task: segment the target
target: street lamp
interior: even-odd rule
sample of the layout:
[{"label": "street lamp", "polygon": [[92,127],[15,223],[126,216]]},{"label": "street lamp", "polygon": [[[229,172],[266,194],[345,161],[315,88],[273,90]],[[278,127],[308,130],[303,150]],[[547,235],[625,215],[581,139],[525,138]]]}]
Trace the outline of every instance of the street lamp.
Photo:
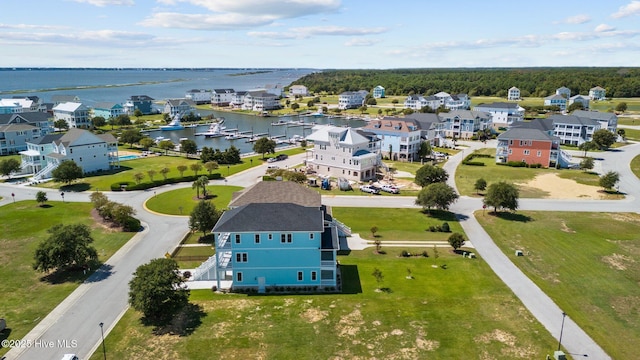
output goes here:
[{"label": "street lamp", "polygon": [[104,339],[104,334],[103,329],[104,323],[102,322],[100,322],[99,325],[101,329],[101,333],[102,345],[104,360],[106,360],[106,351]]},{"label": "street lamp", "polygon": [[63,203],[64,203],[64,192],[61,192],[61,195]]},{"label": "street lamp", "polygon": [[557,351],[560,351],[561,345],[562,335],[563,333],[564,321],[567,314],[564,312],[562,312],[562,321],[561,330],[559,338],[558,346]]},{"label": "street lamp", "polygon": [[14,203],[15,203],[15,194],[13,193],[11,193],[12,198]]},{"label": "street lamp", "polygon": [[253,158],[250,159],[251,167],[253,163]]},{"label": "street lamp", "polygon": [[230,173],[230,165],[227,165],[228,172],[228,176]]}]

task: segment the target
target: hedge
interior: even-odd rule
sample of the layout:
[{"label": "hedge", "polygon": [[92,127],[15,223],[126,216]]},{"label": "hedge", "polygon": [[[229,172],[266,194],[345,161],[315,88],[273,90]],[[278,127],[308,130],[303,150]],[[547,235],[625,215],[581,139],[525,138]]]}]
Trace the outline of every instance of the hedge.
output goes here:
[{"label": "hedge", "polygon": [[111,185],[111,191],[127,191],[144,190],[164,185],[185,182],[192,182],[196,180],[202,176],[207,176],[211,180],[223,178],[220,173],[213,173],[213,174],[194,175],[178,178],[172,178],[157,180],[150,182],[145,182],[138,184],[128,181],[118,182]]}]

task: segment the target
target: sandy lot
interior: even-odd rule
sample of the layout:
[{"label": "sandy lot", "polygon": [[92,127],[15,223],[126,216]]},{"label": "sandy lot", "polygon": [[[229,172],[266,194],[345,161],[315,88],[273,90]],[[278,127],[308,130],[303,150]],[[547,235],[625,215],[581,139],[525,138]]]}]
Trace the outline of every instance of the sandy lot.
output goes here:
[{"label": "sandy lot", "polygon": [[599,193],[600,187],[579,184],[572,180],[560,178],[557,173],[549,173],[547,174],[540,175],[526,183],[515,183],[519,185],[536,188],[549,193],[550,194],[544,198],[557,199],[601,199],[605,197],[604,193]]}]

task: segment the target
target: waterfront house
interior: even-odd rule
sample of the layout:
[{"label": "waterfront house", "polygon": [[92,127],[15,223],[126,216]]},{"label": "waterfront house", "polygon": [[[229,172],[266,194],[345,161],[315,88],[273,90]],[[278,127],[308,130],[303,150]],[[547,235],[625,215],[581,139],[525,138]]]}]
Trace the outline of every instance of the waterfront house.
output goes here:
[{"label": "waterfront house", "polygon": [[289,96],[307,96],[308,94],[308,89],[306,86],[302,85],[291,85],[289,88]]},{"label": "waterfront house", "polygon": [[19,102],[14,99],[0,99],[0,114],[11,114],[23,112],[23,108]]},{"label": "waterfront house", "polygon": [[4,98],[0,99],[0,114],[5,114],[27,112],[31,112],[46,111],[46,107],[42,104],[39,103],[39,98],[36,96],[31,96],[27,97],[22,97]]},{"label": "waterfront house", "polygon": [[578,94],[569,98],[568,105],[570,106],[574,103],[578,103],[582,104],[584,110],[589,110],[590,106],[589,105],[590,101],[589,97],[582,95]]},{"label": "waterfront house", "polygon": [[59,120],[63,120],[67,122],[69,128],[89,128],[91,125],[89,118],[89,110],[84,104],[76,102],[67,102],[56,105],[53,109],[53,114],[55,121]]},{"label": "waterfront house", "polygon": [[212,95],[212,91],[203,89],[192,89],[188,91],[187,91],[185,95],[185,98],[192,101],[196,104],[206,104],[211,103]]},{"label": "waterfront house", "polygon": [[474,111],[488,112],[491,116],[492,126],[496,129],[507,128],[518,122],[523,121],[524,117],[525,109],[520,106],[516,103],[502,102],[493,102],[495,103],[484,104],[480,104],[474,107]]},{"label": "waterfront house", "polygon": [[276,98],[281,99],[284,93],[284,89],[283,85],[279,84],[266,84],[265,87],[264,91],[269,94],[276,96]]},{"label": "waterfront house", "polygon": [[[73,128],[63,134],[50,134],[41,141],[33,141],[28,143],[27,150],[21,153],[23,161],[23,168],[39,169],[34,175],[34,180],[50,179],[52,171],[64,161],[72,160],[83,169],[84,174],[107,170],[119,167],[117,140],[112,134],[94,134],[87,130]],[[45,140],[51,141],[44,145]],[[41,161],[43,156],[45,161]]]},{"label": "waterfront house", "polygon": [[596,86],[596,87],[591,88],[589,92],[589,98],[592,100],[604,100],[606,97],[606,90],[600,86]]},{"label": "waterfront house", "polygon": [[51,101],[54,105],[54,107],[62,103],[70,102],[74,102],[79,103],[81,99],[77,96],[73,95],[52,95],[51,100]]},{"label": "waterfront house", "polygon": [[571,91],[569,88],[562,86],[564,87],[557,88],[555,92],[556,95],[559,95],[564,97],[568,100],[571,96]]},{"label": "waterfront house", "polygon": [[163,113],[169,114],[173,119],[177,115],[185,115],[191,113],[195,113],[196,109],[196,105],[193,101],[186,99],[168,99],[165,103]]},{"label": "waterfront house", "polygon": [[326,207],[321,204],[321,196],[316,192],[294,182],[280,181],[263,181],[234,194],[228,210],[224,212],[212,231],[215,237],[215,255],[193,272],[195,280],[215,279],[219,289],[225,280],[231,283],[230,288],[235,290],[254,289],[261,293],[279,288],[304,288],[311,289],[334,288],[338,285],[339,271],[337,256],[340,235],[350,235],[349,229],[334,219]]},{"label": "waterfront house", "polygon": [[26,113],[4,114],[0,114],[0,155],[14,154],[26,149],[28,141],[44,136],[47,133],[41,129],[39,124],[26,116],[24,115],[33,114],[39,114],[44,115],[46,124],[48,125],[47,113]]},{"label": "waterfront house", "polygon": [[313,144],[313,148],[309,151],[312,157],[306,161],[308,169],[312,170],[323,176],[337,177],[343,177],[349,180],[360,181],[375,180],[377,168],[381,163],[380,140],[376,135],[361,129],[354,129],[349,127],[323,126],[316,126],[313,133],[305,138]]},{"label": "waterfront house", "polygon": [[538,128],[514,127],[499,135],[496,152],[496,163],[504,163],[512,161],[520,162],[524,162],[530,165],[539,164],[544,167],[558,167],[568,164],[567,158],[565,154],[561,154],[560,143],[560,139]]},{"label": "waterfront house", "polygon": [[568,99],[561,95],[554,94],[554,95],[549,96],[544,98],[544,106],[556,106],[558,107],[560,111],[566,111]]},{"label": "waterfront house", "polygon": [[405,118],[414,120],[418,125],[421,131],[421,136],[422,140],[427,141],[433,146],[443,146],[445,143],[446,136],[444,124],[438,114],[432,113],[412,113]]},{"label": "waterfront house", "polygon": [[407,119],[386,117],[381,120],[372,120],[365,125],[362,129],[377,136],[380,140],[380,144],[381,154],[393,160],[408,161],[413,161],[418,159],[418,152],[420,148],[421,138],[421,130],[416,121],[412,119]]},{"label": "waterfront house", "polygon": [[375,87],[374,87],[372,91],[372,94],[373,98],[384,98],[385,96],[385,88],[379,85]]},{"label": "waterfront house", "polygon": [[343,110],[348,109],[355,109],[359,108],[364,105],[365,98],[368,92],[364,90],[358,91],[347,91],[339,94],[338,101],[338,108]]},{"label": "waterfront house", "polygon": [[232,99],[230,103],[229,104],[230,107],[235,108],[241,108],[243,107],[245,98],[248,93],[248,91],[237,91],[232,94]]},{"label": "waterfront house", "polygon": [[124,106],[120,104],[109,102],[99,102],[94,105],[92,112],[94,117],[100,116],[105,119],[116,118],[121,115],[125,114]]},{"label": "waterfront house", "polygon": [[[211,95],[211,104],[215,106],[221,106],[219,107],[229,106],[234,100],[234,95],[237,93],[232,89],[213,89]],[[237,103],[242,104],[244,99],[243,99]]]},{"label": "waterfront house", "polygon": [[249,91],[244,97],[244,101],[242,105],[242,109],[246,110],[259,111],[259,112],[263,111],[280,109],[281,106],[278,97],[274,94],[263,91]]},{"label": "waterfront house", "polygon": [[521,99],[521,94],[520,90],[516,87],[515,86],[508,89],[507,98],[508,100],[512,101],[516,101]]},{"label": "waterfront house", "polygon": [[424,107],[428,107],[434,111],[440,107],[440,99],[434,96],[425,97],[421,95],[409,95],[405,100],[404,107],[418,111],[422,110]]},{"label": "waterfront house", "polygon": [[132,116],[136,109],[140,110],[144,115],[153,114],[153,103],[154,99],[146,95],[134,95],[127,100],[124,105],[124,112]]},{"label": "waterfront house", "polygon": [[491,121],[491,114],[487,112],[466,110],[455,110],[448,113],[440,113],[439,115],[444,125],[444,130],[447,137],[458,139],[471,139],[475,133],[481,130],[484,130],[492,126]]}]

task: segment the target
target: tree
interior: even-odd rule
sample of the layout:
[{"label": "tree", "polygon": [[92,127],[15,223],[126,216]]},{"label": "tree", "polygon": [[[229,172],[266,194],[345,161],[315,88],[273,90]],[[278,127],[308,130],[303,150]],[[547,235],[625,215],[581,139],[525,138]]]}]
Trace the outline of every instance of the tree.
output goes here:
[{"label": "tree", "polygon": [[143,137],[140,141],[139,139],[139,144],[146,150],[155,145],[155,141],[149,137]]},{"label": "tree", "polygon": [[458,195],[452,187],[443,182],[436,182],[428,185],[421,190],[420,191],[415,201],[415,204],[429,210],[433,207],[443,210],[448,210],[449,206],[458,199]]},{"label": "tree", "polygon": [[478,178],[480,179],[477,179],[474,185],[474,189],[476,190],[476,194],[479,194],[479,191],[483,191],[485,190],[487,186],[487,181],[482,178]]},{"label": "tree", "polygon": [[395,105],[399,103],[398,99],[394,99],[396,98],[392,99],[392,101],[391,101],[394,107],[395,107]]},{"label": "tree", "polygon": [[199,171],[201,171],[203,167],[202,164],[198,163],[194,163],[190,165],[189,164],[189,168],[193,171],[195,176],[197,176]]},{"label": "tree", "polygon": [[54,122],[54,128],[55,128],[61,131],[63,130],[67,130],[69,129],[69,125],[66,120],[62,119],[60,119],[55,121]]},{"label": "tree", "polygon": [[157,172],[158,171],[151,169],[147,171],[147,174],[152,182],[154,181],[154,178],[157,173]]},{"label": "tree", "polygon": [[444,169],[428,164],[427,164],[416,170],[415,181],[416,184],[423,187],[430,184],[438,182],[446,182],[448,178],[448,174]]},{"label": "tree", "polygon": [[46,193],[47,192],[42,191],[38,191],[36,194],[36,201],[38,202],[39,206],[43,206],[48,200]]},{"label": "tree", "polygon": [[184,170],[185,171],[189,168],[185,165],[179,165],[178,164],[177,169],[180,173],[180,176],[183,177]]},{"label": "tree", "polygon": [[200,200],[191,212],[189,222],[189,228],[193,231],[201,231],[204,236],[211,231],[221,216],[221,212],[218,211],[213,204],[205,200]]},{"label": "tree", "polygon": [[598,145],[596,144],[592,141],[586,141],[584,142],[578,146],[578,149],[584,151],[584,155],[585,157],[587,156],[587,152],[590,151],[598,149]]},{"label": "tree", "polygon": [[594,132],[592,138],[594,143],[601,149],[605,150],[615,143],[617,135],[613,133],[606,129],[599,129]]},{"label": "tree", "polygon": [[173,150],[175,148],[175,144],[172,141],[168,140],[163,140],[159,142],[158,147],[163,150],[165,150],[165,155],[167,155],[169,150]]},{"label": "tree", "polygon": [[184,284],[184,279],[180,273],[178,265],[175,260],[166,258],[160,258],[149,261],[149,263],[139,266],[134,273],[132,279],[129,283],[129,303],[133,309],[143,313],[144,318],[151,323],[158,325],[165,324],[170,321],[173,317],[177,313],[188,304],[189,295],[189,291]]},{"label": "tree", "polygon": [[255,142],[253,146],[253,150],[257,153],[261,153],[262,154],[262,158],[264,159],[265,153],[274,153],[275,151],[276,146],[276,142],[273,140],[266,137],[262,137]]},{"label": "tree", "polygon": [[290,171],[286,171],[284,174],[284,178],[289,181],[295,182],[300,184],[304,184],[307,180],[307,178],[306,174],[302,172]]},{"label": "tree", "polygon": [[204,163],[206,163],[212,161],[216,161],[216,153],[212,148],[205,146],[201,149],[200,156],[200,160]]},{"label": "tree", "polygon": [[139,172],[133,175],[134,181],[137,183],[135,184],[140,184],[143,179],[144,179],[145,175],[143,173]]},{"label": "tree", "polygon": [[130,144],[130,148],[133,147],[133,144],[139,142],[143,137],[142,133],[137,129],[126,129],[120,136],[120,141],[124,143],[128,143]]},{"label": "tree", "polygon": [[589,170],[593,169],[594,165],[594,159],[591,157],[586,157],[581,161],[579,165],[581,170]]},{"label": "tree", "polygon": [[170,169],[166,167],[164,167],[159,171],[161,175],[162,175],[164,180],[168,179],[167,178],[167,175],[170,171]]},{"label": "tree", "polygon": [[54,269],[59,269],[72,266],[85,265],[89,262],[97,260],[97,250],[90,244],[94,241],[90,233],[90,229],[87,225],[81,224],[66,225],[58,224],[47,230],[49,237],[39,244],[34,255],[34,260],[33,269],[38,271],[47,272]]},{"label": "tree", "polygon": [[378,289],[380,289],[380,287],[384,279],[384,277],[381,271],[381,270],[376,267],[372,273],[372,275],[375,279],[378,285]]},{"label": "tree", "polygon": [[203,197],[207,198],[206,197],[206,186],[208,185],[209,181],[208,177],[206,176],[202,176],[198,178],[192,183],[192,189],[196,189],[197,193],[197,198],[199,198],[199,191],[202,187],[203,191]]},{"label": "tree", "polygon": [[104,193],[98,191],[94,192],[90,195],[90,200],[93,205],[94,209],[98,210],[107,203],[109,202],[109,200],[105,194],[104,196]]},{"label": "tree", "polygon": [[392,144],[389,144],[388,150],[389,156],[389,160],[393,161],[394,160],[393,157],[393,148]]},{"label": "tree", "polygon": [[573,102],[572,104],[567,107],[567,112],[571,113],[576,110],[584,110],[584,105],[580,102]]},{"label": "tree", "polygon": [[626,141],[626,133],[625,129],[621,129],[623,128],[617,130],[617,134],[621,137],[623,141]]},{"label": "tree", "polygon": [[163,113],[162,117],[164,122],[168,124],[170,121],[171,123],[171,118],[170,114],[166,113]]},{"label": "tree", "polygon": [[429,156],[432,152],[431,143],[427,141],[423,141],[420,143],[420,147],[418,151],[418,155],[421,160]]},{"label": "tree", "polygon": [[599,185],[604,188],[604,189],[609,190],[615,186],[618,183],[619,179],[619,175],[617,172],[613,171],[609,171],[603,175],[599,178]]},{"label": "tree", "polygon": [[101,127],[106,125],[106,120],[104,117],[100,116],[96,116],[91,119],[91,120],[93,127]]},{"label": "tree", "polygon": [[141,110],[139,109],[135,109],[133,114],[138,120],[142,115],[143,117],[143,114]]},{"label": "tree", "polygon": [[114,204],[111,210],[111,219],[116,223],[121,226],[125,226],[129,219],[133,217],[136,213],[134,209],[130,206],[118,203],[114,203]]},{"label": "tree", "polygon": [[449,236],[448,240],[449,244],[453,247],[454,250],[458,250],[460,248],[464,245],[466,239],[465,238],[462,234],[458,233],[454,233]]},{"label": "tree", "polygon": [[205,163],[204,162],[204,167],[208,172],[210,176],[212,172],[212,171],[219,168],[219,164],[215,161],[209,161]]},{"label": "tree", "polygon": [[0,174],[3,174],[2,175],[10,178],[11,174],[20,170],[21,168],[21,162],[14,158],[11,158],[0,161]]},{"label": "tree", "polygon": [[118,125],[122,126],[126,126],[131,125],[131,120],[128,114],[121,114],[116,117],[115,122]]},{"label": "tree", "polygon": [[294,103],[292,104],[291,104],[290,108],[295,111],[299,109],[300,105],[298,103]]},{"label": "tree", "polygon": [[190,154],[196,154],[197,152],[197,145],[194,140],[188,140],[182,140],[180,143],[180,147],[181,151],[184,151],[187,155],[188,158]]},{"label": "tree", "polygon": [[498,209],[508,209],[514,211],[518,208],[518,204],[519,192],[515,185],[503,181],[489,185],[487,192],[483,200],[484,204],[488,206],[494,207],[494,211],[498,212]]},{"label": "tree", "polygon": [[52,175],[53,181],[69,184],[75,180],[83,177],[84,174],[82,168],[76,164],[73,160],[67,160],[62,162],[59,166],[52,171]]},{"label": "tree", "polygon": [[366,104],[365,104],[361,106],[357,109],[359,110],[361,114],[363,114],[367,112],[367,108],[368,109]]},{"label": "tree", "polygon": [[615,108],[615,111],[619,113],[624,113],[627,109],[628,107],[626,102],[621,102],[617,104]]},{"label": "tree", "polygon": [[374,227],[371,227],[370,231],[372,235],[373,238],[376,238],[376,234],[378,231],[378,227],[376,226],[372,226]]}]

